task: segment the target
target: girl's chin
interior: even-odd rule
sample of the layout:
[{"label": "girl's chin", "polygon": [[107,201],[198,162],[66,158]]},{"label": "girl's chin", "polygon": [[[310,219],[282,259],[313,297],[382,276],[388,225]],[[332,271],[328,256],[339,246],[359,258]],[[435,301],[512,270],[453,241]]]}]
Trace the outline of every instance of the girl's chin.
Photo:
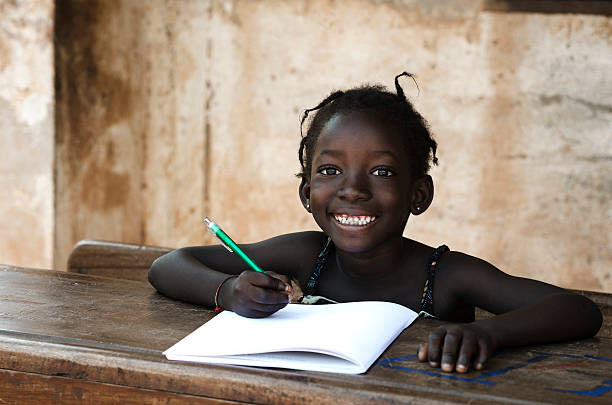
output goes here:
[{"label": "girl's chin", "polygon": [[344,234],[348,237],[363,237],[369,233],[374,224],[362,225],[364,226],[347,225],[335,223],[334,226],[336,233],[340,234]]},{"label": "girl's chin", "polygon": [[377,245],[376,240],[371,240],[366,234],[352,233],[348,234],[344,232],[333,232],[331,235],[335,247],[340,250],[351,253],[364,253],[372,250]]}]

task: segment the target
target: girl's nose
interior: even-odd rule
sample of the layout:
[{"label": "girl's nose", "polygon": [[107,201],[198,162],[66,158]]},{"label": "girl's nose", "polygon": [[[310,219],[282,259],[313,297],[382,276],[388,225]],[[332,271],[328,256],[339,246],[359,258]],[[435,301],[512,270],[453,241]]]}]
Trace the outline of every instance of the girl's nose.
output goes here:
[{"label": "girl's nose", "polygon": [[345,179],[337,193],[339,198],[351,201],[362,200],[367,200],[371,197],[371,193],[367,184],[367,181],[359,175],[347,175]]}]

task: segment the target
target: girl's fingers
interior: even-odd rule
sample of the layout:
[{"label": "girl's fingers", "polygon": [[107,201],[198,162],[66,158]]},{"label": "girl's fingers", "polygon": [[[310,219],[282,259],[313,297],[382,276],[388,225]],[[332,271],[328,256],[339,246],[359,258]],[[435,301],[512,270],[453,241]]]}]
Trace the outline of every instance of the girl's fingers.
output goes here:
[{"label": "girl's fingers", "polygon": [[280,280],[285,286],[291,286],[291,281],[290,277],[286,275],[280,274],[270,271],[265,273],[267,275]]},{"label": "girl's fingers", "polygon": [[442,371],[449,372],[456,371],[460,373],[467,373],[471,365],[476,370],[483,369],[487,360],[495,350],[494,342],[488,332],[476,326],[464,325],[450,325],[448,326],[442,326],[430,333],[427,343],[420,345],[417,354],[418,360],[423,361],[428,360],[432,367],[440,367]]},{"label": "girl's fingers", "polygon": [[252,286],[248,296],[253,303],[253,305],[261,304],[259,305],[279,305],[284,306],[290,302],[290,298],[288,292],[282,291],[254,286]]},{"label": "girl's fingers", "polygon": [[287,305],[287,300],[285,295],[285,301],[283,302],[271,304],[260,303],[252,300],[250,297],[242,296],[232,305],[231,310],[243,316],[258,318],[267,316],[281,309]]},{"label": "girl's fingers", "polygon": [[427,358],[429,362],[432,367],[439,367],[440,363],[440,355],[442,351],[442,346],[446,330],[442,328],[438,328],[430,333],[428,338],[427,349]]},{"label": "girl's fingers", "polygon": [[427,361],[428,345],[427,343],[423,343],[425,344],[420,344],[417,352],[417,356],[419,361],[423,362]]},{"label": "girl's fingers", "polygon": [[289,303],[293,300],[295,292],[293,290],[290,276],[275,273],[273,272],[268,272],[267,274],[274,278],[276,278],[280,280],[284,285],[283,284],[284,291],[288,293],[289,297]]},{"label": "girl's fingers", "polygon": [[[286,305],[290,300],[290,292],[284,282],[275,276],[262,273],[249,271],[247,275],[249,284],[247,288],[247,296],[251,306],[256,310],[272,313]],[[272,305],[273,310],[269,311],[265,308],[270,305]]]},{"label": "girl's fingers", "polygon": [[446,372],[451,372],[454,370],[458,351],[462,340],[462,336],[452,330],[446,332],[442,353],[441,369]]},{"label": "girl's fingers", "polygon": [[478,349],[478,343],[474,334],[466,333],[463,337],[457,360],[456,371],[462,373],[466,373],[469,368],[471,359],[473,358]]},{"label": "girl's fingers", "polygon": [[263,288],[274,290],[290,292],[290,286],[281,279],[277,273],[273,273],[249,272],[249,280],[250,284]]},{"label": "girl's fingers", "polygon": [[255,305],[259,304],[266,305],[276,305],[285,306],[290,300],[290,289],[279,279],[260,272],[246,271],[240,275],[241,282],[238,287],[238,296],[242,297],[243,305]]},{"label": "girl's fingers", "polygon": [[483,369],[485,364],[488,359],[490,351],[491,351],[487,343],[481,340],[478,345],[478,352],[477,356],[475,360],[474,369],[479,370]]},{"label": "girl's fingers", "polygon": [[289,301],[289,293],[285,291],[283,286],[280,290],[279,285],[284,286],[281,281],[265,274],[252,271],[245,271],[237,278],[226,283],[232,290],[232,303],[228,307],[228,303],[222,302],[227,307],[242,315],[251,317],[250,312],[255,311],[270,314],[287,305]]}]

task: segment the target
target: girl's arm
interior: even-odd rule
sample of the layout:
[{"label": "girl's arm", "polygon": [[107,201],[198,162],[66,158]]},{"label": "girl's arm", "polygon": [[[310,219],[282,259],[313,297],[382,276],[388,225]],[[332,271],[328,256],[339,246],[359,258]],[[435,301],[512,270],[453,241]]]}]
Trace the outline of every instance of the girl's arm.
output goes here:
[{"label": "girl's arm", "polygon": [[500,271],[490,264],[469,256],[453,252],[439,263],[449,259],[445,266],[447,271],[442,270],[436,277],[435,299],[439,297],[443,308],[449,308],[453,301],[476,306],[498,315],[491,318],[466,324],[442,326],[431,333],[427,343],[421,346],[418,354],[421,361],[429,361],[432,366],[448,371],[466,372],[471,365],[480,370],[495,350],[507,347],[572,340],[594,336],[601,326],[602,318],[599,308],[588,298],[567,292],[560,288],[534,280],[510,276]]},{"label": "girl's arm", "polygon": [[245,316],[254,317],[266,316],[285,306],[290,301],[290,276],[297,276],[304,262],[304,249],[298,249],[314,236],[306,233],[284,235],[254,244],[240,246],[266,273],[250,271],[248,266],[236,254],[228,252],[223,246],[205,246],[181,248],[171,252],[157,259],[150,268],[148,277],[151,284],[161,293],[170,297],[199,305],[214,306],[215,293],[217,296],[217,304]]}]

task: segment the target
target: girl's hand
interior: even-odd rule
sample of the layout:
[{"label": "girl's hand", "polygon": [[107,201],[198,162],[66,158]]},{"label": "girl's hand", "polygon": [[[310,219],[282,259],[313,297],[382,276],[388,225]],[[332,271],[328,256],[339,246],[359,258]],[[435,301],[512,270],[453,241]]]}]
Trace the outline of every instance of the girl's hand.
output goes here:
[{"label": "girl's hand", "polygon": [[482,369],[489,358],[496,348],[495,339],[486,329],[481,327],[474,323],[469,324],[447,325],[441,326],[429,334],[428,342],[419,346],[418,354],[418,358],[421,362],[428,361],[432,367],[440,367],[442,371],[449,372],[455,370],[460,373],[466,373],[471,365],[477,370]]},{"label": "girl's hand", "polygon": [[244,271],[236,278],[230,279],[223,284],[218,294],[218,301],[221,307],[232,311],[243,316],[253,318],[260,318],[268,316],[286,306],[291,301],[291,290],[289,277],[272,272],[268,272],[264,273],[252,271]]}]

